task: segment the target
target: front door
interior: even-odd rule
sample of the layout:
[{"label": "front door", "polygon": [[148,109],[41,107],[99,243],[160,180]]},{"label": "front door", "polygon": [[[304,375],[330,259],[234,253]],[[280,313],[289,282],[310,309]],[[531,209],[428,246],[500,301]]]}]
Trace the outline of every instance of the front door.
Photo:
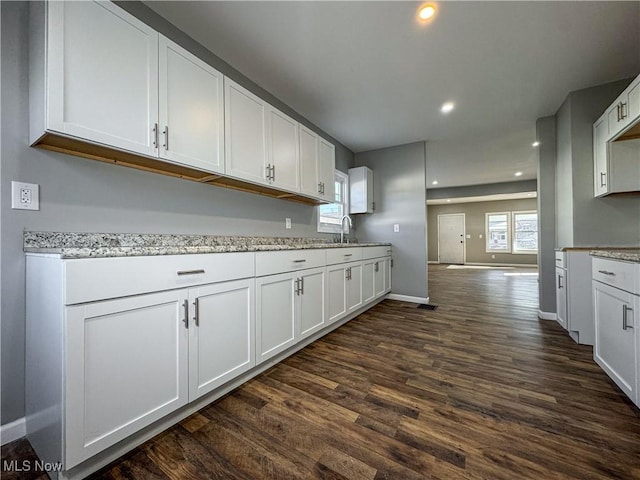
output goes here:
[{"label": "front door", "polygon": [[443,215],[438,215],[438,257],[439,263],[454,264],[464,264],[465,260],[465,214],[445,214]]}]

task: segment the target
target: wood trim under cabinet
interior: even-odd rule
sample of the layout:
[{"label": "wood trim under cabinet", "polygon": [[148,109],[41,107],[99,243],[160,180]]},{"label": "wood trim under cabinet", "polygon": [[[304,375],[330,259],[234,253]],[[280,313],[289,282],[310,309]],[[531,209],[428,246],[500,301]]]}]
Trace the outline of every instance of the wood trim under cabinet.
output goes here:
[{"label": "wood trim under cabinet", "polygon": [[47,132],[32,145],[43,149],[137,169],[226,188],[268,196],[274,198],[289,200],[309,205],[317,205],[325,202],[259,185],[232,178],[206,172],[156,159],[146,157],[69,137]]}]

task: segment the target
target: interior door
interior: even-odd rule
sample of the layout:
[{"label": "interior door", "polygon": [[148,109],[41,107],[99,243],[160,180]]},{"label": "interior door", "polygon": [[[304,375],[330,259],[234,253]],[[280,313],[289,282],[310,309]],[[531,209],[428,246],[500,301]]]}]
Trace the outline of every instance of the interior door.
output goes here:
[{"label": "interior door", "polygon": [[465,214],[445,214],[443,215],[438,215],[438,257],[439,263],[452,264],[465,264]]}]

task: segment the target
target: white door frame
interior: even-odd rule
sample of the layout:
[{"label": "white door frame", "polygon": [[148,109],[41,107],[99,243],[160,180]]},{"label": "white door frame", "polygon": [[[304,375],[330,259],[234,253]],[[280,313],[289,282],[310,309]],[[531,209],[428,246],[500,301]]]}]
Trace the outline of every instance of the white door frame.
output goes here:
[{"label": "white door frame", "polygon": [[437,230],[438,252],[438,263],[440,263],[440,217],[451,216],[462,216],[463,220],[463,265],[466,264],[466,217],[465,213],[457,213],[453,214],[437,214]]}]

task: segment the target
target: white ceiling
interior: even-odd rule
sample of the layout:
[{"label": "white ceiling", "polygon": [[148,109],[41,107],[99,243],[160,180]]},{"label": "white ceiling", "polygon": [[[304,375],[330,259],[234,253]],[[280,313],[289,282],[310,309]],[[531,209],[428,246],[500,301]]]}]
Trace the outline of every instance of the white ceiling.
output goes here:
[{"label": "white ceiling", "polygon": [[[554,114],[570,91],[640,74],[640,2],[439,2],[437,16],[428,24],[421,24],[415,19],[419,2],[370,2],[292,1],[278,2],[146,1],[147,5],[255,82],[356,152],[424,140],[428,141],[427,175],[429,187],[435,178],[441,187],[512,181],[515,170],[523,171],[522,180],[536,178],[535,127],[536,118]],[[456,109],[446,117],[438,111],[444,101],[455,101]]]}]

